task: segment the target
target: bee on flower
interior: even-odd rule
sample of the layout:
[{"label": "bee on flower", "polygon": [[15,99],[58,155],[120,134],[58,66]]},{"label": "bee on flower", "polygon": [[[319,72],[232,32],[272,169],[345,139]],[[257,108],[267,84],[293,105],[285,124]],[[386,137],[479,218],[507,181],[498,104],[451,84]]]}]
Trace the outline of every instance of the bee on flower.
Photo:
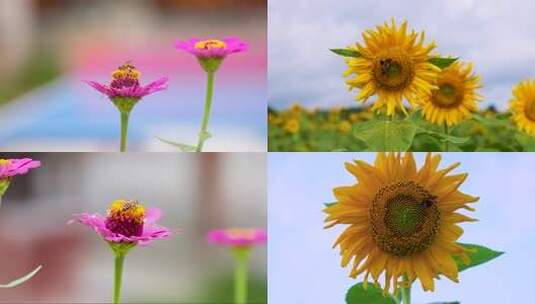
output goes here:
[{"label": "bee on flower", "polygon": [[170,238],[173,233],[171,229],[158,225],[157,222],[162,216],[162,211],[157,208],[147,208],[137,201],[120,199],[111,203],[106,215],[102,215],[97,213],[91,214],[87,213],[75,214],[73,219],[68,222],[70,224],[76,221],[91,228],[100,238],[108,243],[115,257],[115,281],[114,288],[113,303],[116,304],[120,302],[121,285],[124,261],[127,254],[130,250],[138,245],[142,246],[146,246],[157,240],[165,240]]},{"label": "bee on flower", "polygon": [[430,43],[425,43],[425,32],[420,33],[413,30],[409,32],[406,20],[399,26],[394,19],[389,23],[385,22],[374,29],[365,30],[362,34],[363,41],[350,48],[359,53],[359,57],[347,59],[347,69],[343,76],[353,77],[346,81],[350,90],[358,89],[359,93],[356,97],[357,101],[366,102],[372,95],[377,97],[371,110],[378,112],[383,111],[389,116],[393,116],[397,108],[406,113],[403,103],[406,99],[412,107],[417,105],[418,100],[431,94],[432,90],[437,88],[435,84],[440,69],[429,62],[436,45],[434,42]]},{"label": "bee on flower", "polygon": [[146,85],[141,85],[140,81],[141,73],[135,66],[128,62],[119,67],[111,73],[111,81],[108,85],[93,81],[86,81],[87,84],[108,97],[120,112],[121,135],[120,146],[120,151],[125,153],[127,146],[127,133],[130,114],[135,105],[146,96],[167,89],[168,77],[162,77]]},{"label": "bee on flower", "polygon": [[460,259],[468,264],[468,251],[456,242],[464,233],[458,224],[477,221],[459,212],[463,210],[475,211],[470,205],[480,199],[462,192],[458,189],[466,179],[468,174],[449,174],[461,164],[456,163],[439,170],[441,156],[428,154],[422,167],[418,169],[412,153],[378,153],[374,165],[359,160],[346,164],[346,168],[356,179],[356,184],[335,188],[334,192],[337,202],[326,207],[326,229],[340,224],[346,227],[335,242],[335,246],[340,248],[343,268],[351,264],[349,277],[355,278],[363,274],[365,286],[370,278],[375,284],[381,284],[385,292],[393,290],[395,294],[398,289],[419,280],[425,291],[434,291],[435,281],[440,276],[444,276],[453,281],[458,282],[458,267],[455,259]]}]

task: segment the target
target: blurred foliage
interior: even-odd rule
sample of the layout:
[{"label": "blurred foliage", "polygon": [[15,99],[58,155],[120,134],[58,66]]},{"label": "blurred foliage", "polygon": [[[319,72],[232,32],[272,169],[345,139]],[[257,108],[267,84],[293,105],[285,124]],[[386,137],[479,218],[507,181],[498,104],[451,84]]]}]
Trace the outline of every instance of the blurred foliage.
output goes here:
[{"label": "blurred foliage", "polygon": [[0,82],[0,105],[19,96],[56,78],[61,74],[62,70],[59,59],[56,54],[40,49],[33,54],[29,58],[17,71],[6,77]]},{"label": "blurred foliage", "polygon": [[331,151],[341,149],[352,151],[358,151],[366,149],[365,143],[355,138],[352,134],[352,127],[355,123],[367,121],[373,118],[373,114],[366,109],[358,108],[343,109],[341,108],[333,108],[327,111],[317,109],[310,111],[295,103],[288,109],[280,112],[270,108],[268,111],[268,121],[269,139],[268,143],[269,151]]},{"label": "blurred foliage", "polygon": [[[268,111],[269,151],[381,151],[377,147],[377,137],[363,132],[380,128],[388,118],[376,115],[367,108],[332,108],[328,110],[309,110],[295,103],[290,108],[280,111],[270,108]],[[418,111],[414,112],[407,118],[401,116],[394,118],[394,122],[410,122],[413,128],[402,134],[408,136],[407,140],[400,141],[399,145],[404,145],[401,149],[394,150],[427,151],[444,151],[446,143],[449,151],[535,151],[535,138],[517,130],[508,113],[497,112],[492,106],[482,111],[474,114],[472,118],[453,127],[445,134],[442,126],[431,124],[423,119]],[[388,146],[383,150],[390,150]]]},{"label": "blurred foliage", "polygon": [[[213,304],[220,303],[234,303],[233,296],[233,277],[232,272],[224,276],[217,277],[206,283],[207,288],[202,291],[202,294],[199,298],[199,303]],[[248,301],[249,304],[263,304],[267,303],[267,281],[266,276],[261,277],[249,276]]]},{"label": "blurred foliage", "polygon": [[[177,304],[181,303],[186,304],[234,304],[233,292],[234,288],[233,281],[233,273],[230,272],[223,275],[217,276],[211,279],[205,281],[193,291],[194,293],[191,297],[191,302],[185,302],[179,299],[171,300],[169,296],[166,296],[164,300],[149,294],[148,294],[146,298],[132,299],[127,300],[130,303],[149,303],[149,298],[151,303],[173,303]],[[248,297],[248,304],[267,304],[267,277],[257,277],[250,274],[249,280]]]}]

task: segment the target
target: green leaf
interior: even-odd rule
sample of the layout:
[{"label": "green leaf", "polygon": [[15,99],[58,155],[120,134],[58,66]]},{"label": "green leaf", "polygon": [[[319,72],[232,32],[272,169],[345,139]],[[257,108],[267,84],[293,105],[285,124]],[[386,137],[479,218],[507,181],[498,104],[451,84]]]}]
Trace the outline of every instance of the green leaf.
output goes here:
[{"label": "green leaf", "polygon": [[442,69],[446,68],[459,59],[457,58],[447,58],[437,57],[433,57],[428,60],[428,62]]},{"label": "green leaf", "polygon": [[459,272],[480,265],[496,258],[503,254],[504,252],[495,251],[486,247],[480,245],[459,243],[458,244],[469,250],[468,255],[470,259],[470,263],[468,265],[464,264],[460,258],[455,258],[458,268]]},{"label": "green leaf", "polygon": [[196,146],[180,143],[167,140],[163,139],[159,137],[155,137],[158,139],[163,142],[174,146],[179,148],[182,152],[195,152],[196,150]]},{"label": "green leaf", "polygon": [[535,151],[535,137],[533,137],[523,133],[516,133],[515,136],[515,138],[520,145],[521,145],[525,152],[526,151]]},{"label": "green leaf", "polygon": [[447,141],[454,144],[462,144],[467,143],[470,139],[470,137],[460,137],[447,134],[426,129],[419,127],[418,126],[417,133],[420,134],[428,134],[435,137],[439,139],[443,142]]},{"label": "green leaf", "polygon": [[415,137],[411,146],[411,151],[423,151],[427,152],[438,151],[442,151],[444,148],[444,144],[440,140],[433,136],[423,133],[417,133]]},{"label": "green leaf", "polygon": [[407,151],[411,145],[416,133],[416,127],[414,123],[408,120],[390,121],[371,120],[363,123],[356,124],[353,129],[353,135],[367,144],[372,151]]},{"label": "green leaf", "polygon": [[0,288],[12,288],[17,286],[27,281],[33,277],[38,272],[39,272],[42,267],[42,265],[38,266],[38,267],[28,274],[22,277],[12,281],[6,284],[0,284]]},{"label": "green leaf", "polygon": [[361,57],[361,55],[358,51],[350,49],[330,49],[330,51],[338,55],[345,57],[351,57],[356,58]]},{"label": "green leaf", "polygon": [[329,203],[324,203],[325,207],[329,207],[334,205],[338,203],[339,202],[331,202]]},{"label": "green leaf", "polygon": [[349,289],[346,295],[346,303],[349,304],[396,304],[395,300],[387,295],[386,296],[383,294],[383,290],[370,283],[365,290],[362,283],[358,283]]},{"label": "green leaf", "polygon": [[409,117],[410,120],[414,122],[414,123],[418,125],[419,124],[425,123],[425,121],[422,115],[421,110],[417,109],[411,113]]}]

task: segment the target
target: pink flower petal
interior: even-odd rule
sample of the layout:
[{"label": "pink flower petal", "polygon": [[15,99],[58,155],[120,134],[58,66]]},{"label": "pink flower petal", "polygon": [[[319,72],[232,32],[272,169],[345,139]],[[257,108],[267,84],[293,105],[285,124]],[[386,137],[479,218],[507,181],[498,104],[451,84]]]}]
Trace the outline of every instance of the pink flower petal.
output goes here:
[{"label": "pink flower petal", "polygon": [[91,81],[83,81],[98,91],[108,96],[109,98],[114,93],[113,89],[107,86],[97,82]]},{"label": "pink flower petal", "polygon": [[161,209],[152,207],[146,209],[145,218],[145,223],[148,224],[152,224],[159,220],[162,216],[162,212]]},{"label": "pink flower petal", "polygon": [[199,49],[195,48],[195,44],[200,41],[208,39],[192,38],[185,41],[178,41],[175,43],[175,47],[180,50],[183,50],[192,54],[200,58],[224,58],[230,54],[239,52],[246,51],[249,46],[238,37],[228,37],[221,40],[227,45],[223,48]]},{"label": "pink flower petal", "polygon": [[37,168],[41,166],[41,162],[33,160],[29,158],[25,158],[21,159],[9,159],[7,164],[0,165],[0,179],[3,178],[12,177],[16,175],[22,175],[28,173],[32,169]]},{"label": "pink flower petal", "polygon": [[115,98],[119,97],[128,98],[135,98],[139,99],[143,97],[156,92],[161,91],[166,89],[169,78],[167,77],[162,77],[144,86],[137,86],[137,85],[129,87],[115,88],[108,86],[102,84],[97,82],[91,81],[84,81],[89,85],[110,98]]},{"label": "pink flower petal", "polygon": [[267,240],[267,232],[263,229],[254,229],[221,229],[210,231],[207,235],[207,240],[211,243],[226,246],[236,247],[239,246],[251,246],[264,244]]},{"label": "pink flower petal", "polygon": [[140,245],[145,246],[156,240],[167,239],[174,233],[168,228],[154,224],[162,215],[162,211],[157,208],[147,208],[143,229],[143,233],[139,236],[127,236],[113,232],[106,227],[106,217],[96,213],[94,214],[83,213],[74,215],[72,220],[67,223],[71,224],[76,221],[89,227],[105,240],[118,243],[123,242],[135,243]]},{"label": "pink flower petal", "polygon": [[105,223],[106,219],[105,217],[97,213],[93,214],[83,213],[81,214],[77,214],[73,215],[74,219],[80,223],[85,225],[89,227],[99,234],[102,237],[106,239],[115,235],[114,233],[107,228]]}]

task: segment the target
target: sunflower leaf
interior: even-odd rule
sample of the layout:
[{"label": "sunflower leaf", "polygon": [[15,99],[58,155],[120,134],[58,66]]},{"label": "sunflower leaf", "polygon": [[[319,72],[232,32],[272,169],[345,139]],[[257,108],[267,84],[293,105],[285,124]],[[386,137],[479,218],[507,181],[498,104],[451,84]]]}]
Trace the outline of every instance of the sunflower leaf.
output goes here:
[{"label": "sunflower leaf", "polygon": [[353,130],[353,135],[367,144],[372,151],[407,151],[411,145],[416,133],[416,125],[411,121],[407,120],[391,121],[372,120],[354,125]]},{"label": "sunflower leaf", "polygon": [[351,57],[356,58],[361,57],[361,55],[358,51],[350,49],[330,49],[330,51],[338,55],[345,57]]},{"label": "sunflower leaf", "polygon": [[196,150],[196,146],[186,144],[175,142],[160,138],[161,137],[155,137],[159,140],[163,142],[174,146],[179,148],[182,152],[195,152]]},{"label": "sunflower leaf", "polygon": [[31,272],[22,277],[12,281],[6,284],[0,284],[0,288],[12,288],[17,286],[31,279],[42,267],[41,265],[39,266]]},{"label": "sunflower leaf", "polygon": [[468,256],[470,260],[470,264],[466,264],[459,258],[455,258],[458,268],[459,272],[463,271],[470,268],[480,265],[496,258],[505,253],[503,252],[495,251],[486,247],[479,245],[473,244],[457,243],[469,251]]},{"label": "sunflower leaf", "polygon": [[447,58],[437,57],[433,57],[429,59],[428,62],[440,68],[441,69],[445,69],[459,59],[457,58]]},{"label": "sunflower leaf", "polygon": [[454,144],[462,144],[467,143],[470,139],[470,137],[460,137],[443,133],[437,132],[419,127],[417,129],[417,134],[427,134],[437,138],[443,142],[447,141]]},{"label": "sunflower leaf", "polygon": [[387,295],[384,295],[383,290],[370,283],[367,286],[367,288],[364,288],[363,283],[358,283],[349,289],[346,295],[346,304],[360,304],[364,303],[371,304],[396,304],[395,300]]},{"label": "sunflower leaf", "polygon": [[324,203],[325,208],[326,207],[330,207],[338,203],[339,202],[330,202],[328,203]]}]

